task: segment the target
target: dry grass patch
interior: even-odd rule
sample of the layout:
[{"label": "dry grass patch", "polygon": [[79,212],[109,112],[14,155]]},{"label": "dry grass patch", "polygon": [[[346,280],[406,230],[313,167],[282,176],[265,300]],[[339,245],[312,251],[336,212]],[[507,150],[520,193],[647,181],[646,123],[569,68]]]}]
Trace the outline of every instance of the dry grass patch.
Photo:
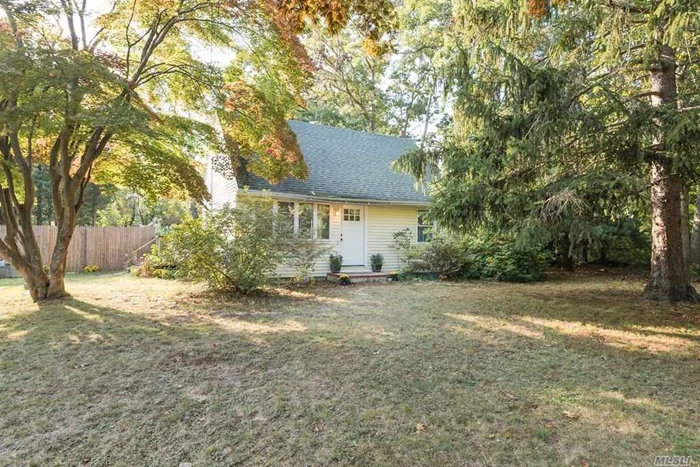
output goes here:
[{"label": "dry grass patch", "polygon": [[17,281],[0,281],[0,464],[173,465],[186,461],[198,465],[604,465],[652,465],[656,454],[692,455],[700,461],[700,307],[647,303],[638,298],[640,284],[605,278],[572,278],[531,285],[472,283],[405,283],[346,287],[326,286],[229,301],[206,294],[199,286],[155,279],[135,279],[125,275],[71,276],[68,286],[75,298],[38,307],[31,304]]}]

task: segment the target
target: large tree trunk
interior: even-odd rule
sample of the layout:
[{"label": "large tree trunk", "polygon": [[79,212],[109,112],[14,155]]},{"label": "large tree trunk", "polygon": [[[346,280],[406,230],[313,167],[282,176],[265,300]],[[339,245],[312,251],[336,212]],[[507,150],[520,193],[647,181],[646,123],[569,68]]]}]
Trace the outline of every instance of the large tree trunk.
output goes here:
[{"label": "large tree trunk", "polygon": [[[15,248],[4,250],[6,259],[14,266],[23,278],[30,295],[35,302],[69,296],[65,288],[65,276],[67,269],[68,250],[76,225],[77,210],[73,208],[62,209],[63,216],[59,221],[58,234],[49,267],[49,274],[44,269],[43,259],[31,223],[31,210],[27,209],[21,219],[20,225],[6,224],[8,230],[5,241]],[[23,238],[21,245],[16,244],[15,238]],[[3,194],[7,195],[7,189]]]},{"label": "large tree trunk", "polygon": [[65,289],[65,274],[53,276],[46,273],[43,268],[30,267],[32,268],[19,268],[18,271],[23,278],[32,300],[36,302],[53,299],[67,297],[69,296]]},{"label": "large tree trunk", "polygon": [[64,297],[70,295],[66,292],[65,285],[65,275],[67,271],[67,259],[69,246],[75,227],[75,219],[72,219],[70,225],[59,230],[55,247],[53,253],[50,266],[50,284],[47,293],[46,299],[51,299]]},{"label": "large tree trunk", "polygon": [[[659,129],[654,137],[654,152],[651,167],[651,194],[652,240],[651,271],[650,278],[644,292],[645,297],[657,300],[682,301],[697,301],[700,297],[690,283],[689,275],[684,256],[681,216],[681,195],[683,188],[683,181],[681,176],[674,172],[674,163],[663,152],[665,134],[668,130],[667,124],[658,120]],[[671,47],[664,45],[661,49],[658,63],[653,66],[650,76],[652,106],[676,108],[675,52]]]},{"label": "large tree trunk", "polygon": [[23,279],[33,301],[37,302],[45,299],[48,293],[50,280],[48,275],[43,270],[43,268],[23,268],[21,267],[17,269]]},{"label": "large tree trunk", "polygon": [[700,264],[700,190],[696,199],[691,238],[690,239],[690,264]]},{"label": "large tree trunk", "polygon": [[70,295],[65,290],[65,276],[66,272],[68,248],[72,234],[72,230],[69,236],[62,235],[59,233],[49,269],[49,274],[45,271],[40,254],[34,255],[29,262],[21,258],[11,262],[23,278],[32,300],[36,302],[41,301],[66,297]]}]

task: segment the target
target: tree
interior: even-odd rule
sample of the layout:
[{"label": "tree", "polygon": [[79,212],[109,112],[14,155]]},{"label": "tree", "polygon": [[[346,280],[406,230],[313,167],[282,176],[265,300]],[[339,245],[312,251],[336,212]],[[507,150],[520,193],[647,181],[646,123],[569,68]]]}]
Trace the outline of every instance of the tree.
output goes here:
[{"label": "tree", "polygon": [[[379,40],[392,14],[389,0],[305,1],[296,0],[236,2],[225,0],[115,0],[110,11],[99,16],[88,10],[87,0],[0,0],[0,154],[3,163],[0,178],[0,205],[7,234],[0,242],[0,254],[22,274],[34,301],[66,296],[64,280],[69,246],[90,181],[102,173],[110,173],[128,186],[135,186],[154,194],[181,191],[200,201],[208,195],[190,152],[216,150],[249,160],[249,169],[273,181],[292,175],[302,177],[307,173],[295,137],[283,119],[307,82],[311,65],[297,38],[309,22],[323,21],[329,31],[338,32],[352,16],[370,39]],[[32,226],[37,190],[34,176],[37,163],[49,168],[53,213],[58,233],[47,276]],[[233,53],[235,60],[224,69],[200,60],[202,46]],[[217,115],[219,124],[196,116]]]},{"label": "tree", "polygon": [[361,33],[352,25],[331,38],[320,27],[316,27],[305,41],[311,58],[317,70],[314,79],[314,85],[305,96],[310,105],[297,116],[303,120],[308,120],[365,131],[385,133],[389,131],[387,125],[388,99],[382,85],[389,62],[386,51],[367,50]]},{"label": "tree", "polygon": [[516,224],[526,236],[539,226],[544,207],[579,204],[582,208],[575,218],[591,217],[600,208],[605,215],[623,216],[631,209],[639,213],[637,193],[645,172],[650,179],[642,188],[650,191],[652,251],[651,276],[644,293],[649,299],[696,300],[698,296],[690,284],[684,257],[681,221],[681,195],[684,184],[695,172],[700,135],[698,106],[688,104],[697,99],[698,87],[679,86],[676,76],[695,82],[698,58],[700,18],[696,2],[612,0],[529,0],[526,5],[517,2],[457,1],[454,22],[445,47],[453,51],[451,72],[447,77],[456,96],[454,136],[441,150],[405,157],[400,166],[420,177],[425,175],[425,163],[441,167],[443,176],[436,184],[436,216],[457,229],[474,222],[487,222],[504,226]]},{"label": "tree", "polygon": [[408,135],[413,124],[421,127],[420,140],[426,139],[431,121],[439,112],[440,91],[442,87],[439,70],[442,61],[434,55],[440,50],[443,32],[451,18],[451,2],[443,0],[432,2],[410,0],[397,7],[397,31],[383,47],[377,48],[366,42],[353,22],[338,35],[329,37],[318,27],[304,40],[317,71],[314,80],[314,85],[306,95],[308,105],[295,117],[305,121],[314,121],[333,126],[394,135]]},{"label": "tree", "polygon": [[184,219],[192,215],[188,211],[188,205],[186,201],[176,199],[160,198],[156,200],[150,200],[127,188],[122,188],[116,190],[110,198],[110,202],[97,213],[96,220],[97,225],[104,226],[143,226],[157,224],[162,227],[167,227],[179,223]]},{"label": "tree", "polygon": [[78,211],[76,223],[81,226],[96,226],[98,221],[98,213],[103,209],[109,205],[113,198],[115,187],[107,185],[98,185],[94,183],[89,183],[85,189],[84,201],[82,209]]},{"label": "tree", "polygon": [[404,3],[398,11],[399,24],[395,57],[391,59],[392,64],[389,68],[389,85],[387,91],[390,124],[397,129],[397,134],[408,134],[412,124],[418,124],[421,128],[420,133],[415,134],[420,140],[421,147],[425,144],[433,121],[440,113],[440,104],[444,83],[441,72],[444,64],[441,56],[444,32],[451,22],[452,16],[452,2],[443,0],[429,1],[411,0]]}]

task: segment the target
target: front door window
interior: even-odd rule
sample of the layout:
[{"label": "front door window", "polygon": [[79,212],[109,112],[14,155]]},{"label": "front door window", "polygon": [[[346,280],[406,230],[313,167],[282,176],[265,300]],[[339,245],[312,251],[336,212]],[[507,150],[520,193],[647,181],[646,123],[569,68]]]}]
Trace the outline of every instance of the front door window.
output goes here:
[{"label": "front door window", "polygon": [[343,219],[344,221],[355,222],[359,222],[360,220],[360,210],[358,207],[357,209],[353,208],[344,208],[343,213]]}]

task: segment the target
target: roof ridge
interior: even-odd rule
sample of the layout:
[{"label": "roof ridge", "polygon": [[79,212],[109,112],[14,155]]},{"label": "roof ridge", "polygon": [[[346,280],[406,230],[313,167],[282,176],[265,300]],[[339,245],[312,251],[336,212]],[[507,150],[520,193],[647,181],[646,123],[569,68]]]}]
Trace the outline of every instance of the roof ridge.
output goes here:
[{"label": "roof ridge", "polygon": [[299,123],[316,127],[322,127],[334,130],[357,133],[364,135],[379,137],[383,137],[393,139],[404,141],[409,141],[416,142],[409,136],[387,135],[384,134],[353,129],[350,128],[338,127],[320,123],[310,122],[300,120],[292,119],[288,119],[287,122]]}]

